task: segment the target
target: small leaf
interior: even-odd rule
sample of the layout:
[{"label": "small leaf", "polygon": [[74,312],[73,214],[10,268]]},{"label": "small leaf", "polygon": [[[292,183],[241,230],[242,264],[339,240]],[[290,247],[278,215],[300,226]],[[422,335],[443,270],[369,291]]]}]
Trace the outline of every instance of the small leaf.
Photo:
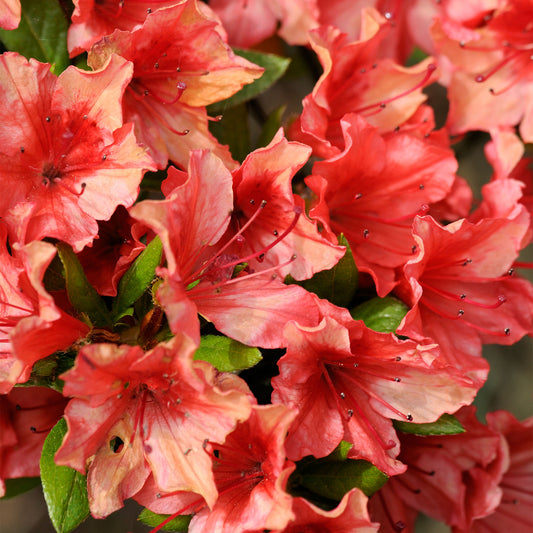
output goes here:
[{"label": "small leaf", "polygon": [[194,356],[194,360],[203,360],[210,363],[221,372],[233,372],[243,370],[251,367],[257,364],[262,358],[260,350],[257,348],[247,346],[239,342],[224,336],[208,335],[201,338],[200,345]]},{"label": "small leaf", "polygon": [[298,464],[296,471],[291,476],[290,485],[301,486],[315,494],[333,500],[340,501],[345,494],[355,487],[363,491],[369,497],[384,485],[388,478],[386,475],[369,462],[362,460],[356,460],[348,459],[344,461],[333,461],[324,459],[308,462],[300,469]]},{"label": "small leaf", "polygon": [[347,460],[348,454],[350,450],[354,445],[346,441],[342,440],[335,450],[328,455],[327,459],[331,461],[343,461]]},{"label": "small leaf", "polygon": [[13,31],[0,30],[0,39],[9,50],[17,52],[29,59],[33,57],[42,62],[51,64],[51,71],[58,76],[69,64],[69,58],[67,48],[67,35],[68,25],[64,14],[57,0],[21,0],[21,21],[19,27]]},{"label": "small leaf", "polygon": [[237,161],[242,162],[250,151],[250,135],[248,121],[248,115],[245,104],[242,104],[223,111],[221,120],[210,122],[209,127],[210,132],[215,136],[220,143],[229,146],[232,156]]},{"label": "small leaf", "polygon": [[318,272],[309,280],[293,282],[303,287],[310,292],[314,293],[321,298],[327,300],[340,307],[348,307],[350,304],[357,289],[358,281],[358,273],[349,244],[342,233],[339,237],[339,244],[345,246],[346,250],[345,254],[333,268],[329,270]]},{"label": "small leaf", "polygon": [[74,308],[79,312],[86,314],[94,326],[102,326],[111,325],[112,322],[110,314],[103,300],[94,288],[88,281],[81,265],[76,255],[70,246],[64,243],[58,243],[57,246],[59,256],[63,264],[65,270],[66,286],[69,299]]},{"label": "small leaf", "polygon": [[117,297],[114,303],[113,314],[115,320],[122,316],[126,310],[142,296],[153,280],[155,276],[155,269],[160,264],[162,255],[162,244],[160,239],[157,235],[146,247],[129,268],[123,276],[119,284],[118,289]]},{"label": "small leaf", "polygon": [[6,490],[4,496],[0,499],[4,500],[9,499],[18,495],[26,492],[40,485],[41,481],[39,477],[20,477],[22,478],[8,479],[5,480],[5,488]]},{"label": "small leaf", "polygon": [[58,533],[69,533],[85,520],[89,513],[89,507],[87,494],[86,477],[75,470],[65,466],[57,466],[54,461],[54,455],[59,448],[67,429],[67,424],[63,418],[51,430],[44,443],[41,456],[40,467],[44,495],[50,518],[55,528]]},{"label": "small leaf", "polygon": [[276,133],[281,126],[281,121],[287,105],[282,105],[273,111],[267,118],[263,126],[257,143],[258,147],[262,147],[267,146],[274,137]]},{"label": "small leaf", "polygon": [[464,428],[457,418],[453,415],[444,413],[436,422],[419,424],[394,420],[393,419],[393,424],[396,430],[406,433],[426,436],[445,435],[453,435],[466,432]]},{"label": "small leaf", "polygon": [[367,327],[379,332],[395,332],[408,310],[408,307],[401,301],[393,297],[388,296],[384,298],[376,297],[361,304],[350,311],[353,318],[357,320],[363,320]]},{"label": "small leaf", "polygon": [[230,108],[243,103],[257,96],[262,93],[277,81],[286,71],[290,63],[290,59],[271,54],[267,54],[253,51],[238,49],[234,49],[234,53],[265,69],[263,75],[250,84],[246,85],[238,92],[229,98],[220,102],[208,106],[208,113],[212,115],[223,114]]},{"label": "small leaf", "polygon": [[[192,518],[192,515],[180,515],[170,521],[161,528],[160,530],[179,533],[187,532],[189,524]],[[138,517],[139,521],[153,528],[157,527],[162,522],[170,517],[172,515],[159,515],[145,508]]]}]

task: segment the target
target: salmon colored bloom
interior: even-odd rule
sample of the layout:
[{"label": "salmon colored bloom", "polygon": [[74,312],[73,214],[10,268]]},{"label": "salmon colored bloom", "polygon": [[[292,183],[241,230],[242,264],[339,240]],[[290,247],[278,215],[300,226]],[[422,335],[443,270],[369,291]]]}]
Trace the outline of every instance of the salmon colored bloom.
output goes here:
[{"label": "salmon colored bloom", "polygon": [[55,457],[56,463],[69,466],[84,473],[88,466],[88,487],[91,512],[96,517],[103,517],[121,507],[124,499],[131,497],[140,491],[151,472],[161,491],[191,491],[202,495],[211,506],[217,498],[217,490],[211,472],[211,460],[204,450],[206,441],[222,442],[238,421],[246,419],[250,411],[250,403],[246,393],[242,392],[239,378],[231,375],[231,380],[239,382],[234,387],[219,378],[215,369],[206,362],[192,360],[196,346],[187,336],[180,336],[145,353],[137,346],[94,344],[82,348],[72,369],[62,376],[65,382],[64,394],[73,397],[65,411],[68,431]]},{"label": "salmon colored bloom", "polygon": [[523,238],[529,228],[529,220],[527,215],[512,220],[503,218],[485,219],[473,224],[464,219],[442,227],[430,217],[416,217],[413,231],[418,247],[417,255],[403,268],[405,277],[395,291],[411,308],[398,328],[397,333],[418,340],[429,339],[439,344],[443,356],[457,368],[480,384],[485,381],[489,366],[481,356],[481,345],[487,343],[512,344],[533,330],[533,288],[529,282],[514,275],[512,265],[520,249]]},{"label": "salmon colored bloom", "polygon": [[340,121],[346,113],[357,113],[382,133],[391,132],[409,119],[426,98],[421,89],[436,79],[435,66],[430,58],[412,67],[400,66],[390,59],[376,60],[377,50],[385,37],[387,20],[372,8],[363,12],[361,35],[357,41],[350,41],[347,35],[332,27],[323,27],[312,31],[310,42],[325,71],[316,84],[311,94],[304,98],[302,115],[290,128],[291,137],[312,147],[315,155],[326,158],[339,154],[344,148],[344,139]]},{"label": "salmon colored bloom", "polygon": [[310,215],[319,220],[324,227],[324,234],[333,242],[337,242],[337,235],[343,233],[349,241],[356,265],[362,271],[371,274],[376,284],[378,294],[383,297],[392,290],[397,282],[397,270],[410,260],[416,251],[416,245],[411,232],[412,221],[417,214],[425,214],[432,204],[444,199],[454,183],[457,163],[450,149],[418,138],[414,135],[399,133],[385,137],[358,115],[348,114],[341,121],[345,148],[342,153],[325,161],[319,161],[314,164],[312,176],[306,178],[306,183],[318,198],[316,205],[310,210]]},{"label": "salmon colored bloom", "polygon": [[28,61],[18,54],[8,52],[0,56],[0,84],[3,96],[0,105],[0,182],[3,192],[0,198],[0,214],[9,229],[11,242],[23,243],[50,237],[64,241],[79,251],[94,239],[98,230],[97,220],[108,220],[118,205],[130,206],[136,199],[140,182],[145,169],[153,169],[153,163],[142,148],[138,146],[130,124],[123,126],[121,104],[123,92],[131,77],[132,64],[115,55],[97,72],[86,72],[71,66],[58,77],[49,72],[49,65],[32,60]]},{"label": "salmon colored bloom", "polygon": [[43,242],[33,242],[23,247],[14,244],[12,254],[7,250],[6,229],[0,225],[0,315],[0,393],[8,393],[16,383],[23,383],[28,380],[33,364],[38,360],[46,357],[58,350],[66,349],[77,340],[85,336],[89,330],[86,325],[58,308],[53,298],[43,287],[43,277],[56,252],[54,245]]},{"label": "salmon colored bloom", "polygon": [[134,123],[136,136],[148,149],[159,168],[165,168],[169,159],[186,169],[190,150],[206,148],[211,150],[231,168],[235,166],[227,148],[220,145],[207,129],[208,121],[205,106],[227,98],[263,74],[263,69],[234,54],[222,36],[224,32],[206,5],[195,0],[182,0],[174,6],[160,9],[148,15],[144,23],[130,31],[117,30],[94,45],[89,54],[88,63],[92,68],[101,68],[112,54],[118,54],[134,64],[133,78],[127,89],[123,103],[125,121]]},{"label": "salmon colored bloom", "polygon": [[[143,201],[129,210],[132,216],[148,225],[161,237],[167,260],[167,267],[158,271],[164,280],[157,295],[166,314],[172,331],[185,333],[199,342],[199,314],[211,321],[220,332],[248,345],[275,348],[283,345],[283,326],[292,319],[310,326],[318,323],[320,313],[316,297],[297,285],[285,285],[280,278],[281,270],[295,260],[294,249],[281,246],[285,256],[283,262],[267,269],[254,271],[245,265],[263,254],[268,255],[292,230],[301,213],[296,207],[290,220],[286,220],[288,207],[274,201],[273,218],[277,216],[282,220],[275,223],[279,236],[272,234],[269,246],[261,249],[262,243],[251,241],[247,244],[254,252],[237,254],[231,246],[242,238],[243,228],[236,232],[227,232],[234,214],[233,177],[219,158],[206,151],[193,151],[191,155],[188,174],[171,167],[165,188],[176,185],[164,201]],[[259,189],[254,214],[248,220],[250,228],[268,205]],[[315,244],[310,238],[310,247]]]},{"label": "salmon colored bloom", "polygon": [[463,378],[452,367],[442,363],[435,346],[420,346],[411,341],[401,341],[391,334],[379,333],[366,328],[361,321],[354,321],[346,327],[327,317],[315,328],[305,328],[293,323],[286,326],[287,352],[279,361],[280,374],[272,379],[274,403],[283,403],[298,410],[298,415],[291,427],[287,441],[287,456],[296,461],[307,455],[322,457],[332,452],[342,439],[346,440],[354,445],[348,454],[349,458],[369,460],[387,474],[394,475],[405,471],[405,465],[395,459],[399,452],[399,442],[390,419],[419,423],[434,421],[444,412],[452,412],[471,402],[477,391],[470,380]]}]

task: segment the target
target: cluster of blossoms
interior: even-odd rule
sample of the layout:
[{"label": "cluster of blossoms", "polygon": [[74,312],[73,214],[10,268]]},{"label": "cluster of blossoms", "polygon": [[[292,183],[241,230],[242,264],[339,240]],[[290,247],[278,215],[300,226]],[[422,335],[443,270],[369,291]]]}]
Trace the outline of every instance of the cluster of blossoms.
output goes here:
[{"label": "cluster of blossoms", "polygon": [[[3,51],[0,63],[0,497],[19,478],[40,476],[57,531],[73,530],[86,515],[105,518],[131,497],[145,507],[144,519],[166,530],[196,533],[413,532],[419,512],[447,523],[454,532],[533,531],[533,417],[521,423],[504,410],[490,413],[483,425],[471,404],[488,377],[489,366],[481,351],[486,343],[510,345],[533,332],[533,285],[519,275],[519,253],[533,241],[533,175],[523,144],[533,142],[533,3],[529,0],[416,0],[411,3],[385,0],[73,0],[73,4],[48,0],[43,16],[66,28],[47,64],[28,57],[19,0],[0,0]],[[279,130],[270,116],[270,139],[237,162],[237,148],[223,144],[214,133],[240,126],[224,116],[210,116],[213,103],[245,109],[245,92],[256,97],[272,72],[245,57],[281,59],[261,53],[265,39],[314,54],[323,69],[299,114]],[[494,173],[475,206],[470,185],[460,175],[451,142],[473,129],[490,134],[484,150]],[[78,515],[69,529],[51,499],[68,497],[48,488],[54,475],[75,474],[82,503],[68,512]],[[436,81],[446,88],[450,106],[446,124],[439,130],[423,89]],[[415,48],[423,59],[405,67]],[[58,60],[68,51],[72,65]],[[41,2],[27,0],[23,10]]]}]

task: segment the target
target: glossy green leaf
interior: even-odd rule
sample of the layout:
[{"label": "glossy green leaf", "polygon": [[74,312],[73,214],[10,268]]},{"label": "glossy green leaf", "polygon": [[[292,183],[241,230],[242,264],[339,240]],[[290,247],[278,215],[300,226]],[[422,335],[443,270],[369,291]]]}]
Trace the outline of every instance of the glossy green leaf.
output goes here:
[{"label": "glossy green leaf", "polygon": [[466,432],[464,428],[457,418],[453,415],[444,413],[436,422],[419,424],[394,420],[393,421],[394,428],[399,431],[406,433],[426,436],[445,435],[453,435]]},{"label": "glossy green leaf", "polygon": [[54,0],[21,0],[21,21],[18,28],[10,31],[0,29],[0,39],[9,50],[17,52],[29,59],[33,57],[42,62],[51,64],[51,71],[55,74],[60,74],[69,64],[69,60],[67,48],[67,37],[68,23],[58,1]]},{"label": "glossy green leaf", "polygon": [[367,327],[379,332],[395,332],[409,308],[401,301],[391,296],[383,298],[376,297],[361,304],[350,311],[353,318],[359,320],[363,320]]},{"label": "glossy green leaf", "polygon": [[[186,532],[192,517],[191,515],[185,515],[181,516],[178,516],[170,521],[161,528],[162,531],[166,531],[179,533]],[[138,518],[139,521],[153,528],[157,527],[162,522],[170,517],[172,515],[163,515],[157,514],[145,508],[140,514]]]},{"label": "glossy green leaf", "polygon": [[314,494],[332,500],[340,501],[347,492],[356,487],[362,490],[368,497],[382,487],[388,479],[386,475],[369,462],[362,460],[356,460],[348,459],[344,461],[335,461],[322,459],[304,463],[303,467],[297,464],[297,468],[291,476],[290,485],[296,487],[300,486]]},{"label": "glossy green leaf", "polygon": [[244,86],[241,90],[229,98],[223,101],[215,103],[208,107],[208,112],[210,115],[223,114],[230,108],[243,103],[257,96],[262,93],[277,81],[286,71],[290,63],[290,59],[272,54],[261,53],[256,51],[237,49],[233,49],[236,54],[265,69],[263,75],[249,84]]},{"label": "glossy green leaf", "polygon": [[257,348],[248,346],[224,336],[208,335],[201,338],[200,345],[194,356],[194,360],[203,360],[210,363],[221,372],[233,372],[243,370],[251,367],[257,364],[262,358],[260,350]]},{"label": "glossy green leaf", "polygon": [[59,448],[67,429],[67,425],[64,419],[61,419],[50,432],[44,443],[41,456],[40,466],[43,491],[50,518],[54,527],[58,533],[69,533],[85,520],[89,513],[89,507],[87,494],[86,477],[75,470],[65,466],[57,466],[54,461],[54,455]]},{"label": "glossy green leaf", "polygon": [[346,250],[345,254],[333,268],[329,270],[318,272],[309,280],[292,282],[302,286],[307,290],[316,294],[322,299],[326,299],[340,307],[348,307],[350,304],[356,292],[358,283],[358,273],[349,244],[342,233],[339,237],[339,244],[345,246]]},{"label": "glossy green leaf", "polygon": [[76,255],[70,246],[64,243],[58,243],[57,246],[59,256],[64,266],[67,292],[70,302],[77,311],[86,315],[94,326],[104,326],[112,324],[111,316],[103,300],[87,279],[80,263]]},{"label": "glossy green leaf", "polygon": [[4,496],[0,499],[5,500],[12,498],[28,491],[40,485],[41,481],[39,477],[21,477],[23,478],[7,479],[4,480],[5,484],[5,492]]},{"label": "glossy green leaf", "polygon": [[221,121],[209,122],[209,130],[217,139],[221,144],[229,146],[233,158],[239,162],[243,161],[250,151],[250,136],[248,120],[248,115],[245,104],[241,104],[223,111]]},{"label": "glossy green leaf", "polygon": [[326,459],[332,461],[343,461],[347,460],[348,454],[350,450],[353,446],[353,444],[343,440],[332,453],[329,454]]},{"label": "glossy green leaf", "polygon": [[162,255],[162,244],[160,239],[157,235],[146,247],[129,268],[123,276],[118,287],[117,297],[114,303],[113,310],[113,316],[116,319],[123,315],[128,308],[139,299],[154,280],[156,267],[160,264]]}]

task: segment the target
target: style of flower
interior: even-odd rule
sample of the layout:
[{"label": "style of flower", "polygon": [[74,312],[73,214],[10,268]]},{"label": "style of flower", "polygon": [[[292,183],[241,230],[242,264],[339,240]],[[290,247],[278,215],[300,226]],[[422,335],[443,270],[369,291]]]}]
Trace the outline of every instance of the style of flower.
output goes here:
[{"label": "style of flower", "polygon": [[211,471],[211,460],[203,448],[209,440],[222,442],[238,421],[246,419],[250,411],[250,402],[237,377],[231,376],[236,385],[232,388],[226,379],[220,388],[216,371],[209,363],[191,360],[197,346],[186,336],[177,336],[145,353],[137,346],[94,344],[82,347],[73,368],[61,377],[65,380],[64,394],[73,398],[64,412],[69,431],[55,457],[56,463],[69,466],[85,473],[88,466],[88,487],[91,512],[96,517],[106,516],[122,506],[123,501],[140,491],[151,472],[160,491],[191,491],[201,495],[211,507],[217,499],[217,491]]},{"label": "style of flower", "polygon": [[148,149],[159,168],[166,168],[169,159],[183,168],[187,167],[190,150],[205,148],[211,150],[232,168],[236,165],[230,155],[228,148],[220,145],[207,129],[208,119],[205,106],[229,97],[262,74],[263,69],[234,54],[223,38],[223,30],[207,6],[194,0],[183,0],[173,6],[158,10],[148,15],[143,25],[129,31],[116,30],[112,35],[105,37],[93,46],[88,57],[89,66],[99,69],[112,54],[119,54],[134,64],[133,78],[127,89],[123,103],[125,121],[134,123],[136,136]]},{"label": "style of flower", "polygon": [[[170,184],[177,185],[164,201],[144,201],[130,209],[131,215],[151,228],[161,237],[168,265],[159,271],[164,280],[158,291],[157,296],[168,318],[171,330],[184,333],[199,341],[199,328],[198,313],[214,323],[219,331],[245,344],[270,348],[283,346],[283,326],[292,319],[307,325],[318,324],[320,312],[314,296],[297,285],[284,285],[277,272],[294,260],[294,250],[288,250],[284,262],[266,270],[252,271],[246,267],[246,263],[265,254],[286,236],[295,226],[300,212],[295,212],[285,228],[276,222],[274,228],[279,227],[279,236],[272,235],[270,245],[262,249],[252,241],[247,244],[255,252],[238,256],[229,247],[241,239],[245,226],[231,236],[227,233],[234,211],[231,174],[217,157],[206,151],[191,152],[188,174],[170,167],[168,182],[163,188],[168,192]],[[249,228],[268,204],[259,193],[254,214],[248,220]]]},{"label": "style of flower", "polygon": [[358,115],[348,113],[341,121],[345,148],[342,153],[325,161],[317,161],[313,167],[313,174],[305,179],[306,183],[316,195],[317,201],[310,211],[310,216],[319,220],[324,228],[324,234],[336,243],[338,234],[343,233],[349,241],[358,270],[372,274],[379,295],[384,296],[394,288],[398,280],[397,270],[412,258],[417,249],[411,231],[412,222],[417,214],[426,214],[431,204],[444,198],[454,183],[457,163],[450,149],[434,143],[427,142],[407,133],[399,133],[386,137],[381,136],[376,128],[370,125]]},{"label": "style of flower", "polygon": [[71,66],[57,78],[49,70],[49,65],[26,59],[15,53],[6,52],[0,58],[0,84],[3,96],[0,106],[0,185],[4,191],[0,199],[0,215],[8,227],[11,241],[23,243],[50,237],[64,241],[79,251],[94,239],[98,230],[97,220],[109,219],[118,204],[128,207],[135,201],[144,169],[154,169],[153,164],[143,149],[136,144],[131,125],[122,126],[121,100],[123,92],[131,77],[132,65],[123,59],[113,55],[99,72],[86,72]]},{"label": "style of flower", "polygon": [[442,354],[450,363],[481,385],[486,379],[488,364],[480,357],[482,343],[512,344],[533,330],[533,288],[530,283],[515,276],[512,266],[529,226],[528,217],[511,219],[502,218],[484,219],[475,224],[463,219],[442,227],[430,217],[416,217],[413,229],[419,252],[403,268],[404,278],[394,292],[411,307],[396,333],[418,340],[429,339],[439,344]]},{"label": "style of flower", "polygon": [[280,374],[272,379],[274,403],[283,403],[298,410],[298,415],[290,430],[287,442],[288,457],[296,461],[307,455],[326,456],[344,439],[354,445],[348,454],[349,458],[366,459],[387,474],[394,475],[405,471],[405,466],[395,459],[399,452],[399,443],[390,418],[418,423],[434,421],[444,412],[452,412],[471,402],[477,391],[471,381],[460,376],[452,367],[442,364],[435,346],[420,346],[411,341],[401,341],[391,334],[379,333],[366,328],[360,320],[344,326],[330,318],[325,318],[318,327],[306,328],[293,323],[286,326],[287,352],[279,361]]}]

